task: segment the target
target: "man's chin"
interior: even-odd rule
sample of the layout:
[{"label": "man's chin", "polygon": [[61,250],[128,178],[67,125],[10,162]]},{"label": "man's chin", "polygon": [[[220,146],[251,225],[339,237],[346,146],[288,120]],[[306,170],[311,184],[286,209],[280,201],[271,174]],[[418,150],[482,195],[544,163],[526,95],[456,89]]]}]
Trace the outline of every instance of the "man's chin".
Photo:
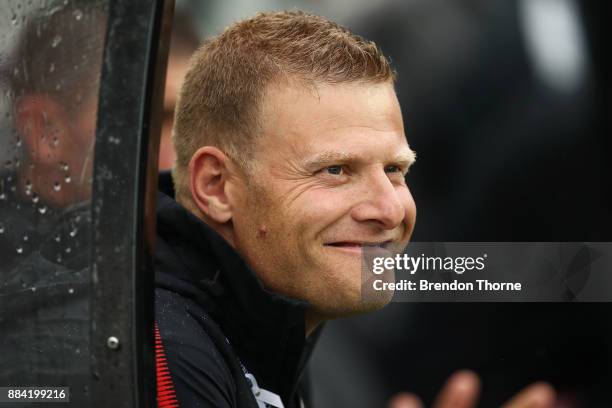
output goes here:
[{"label": "man's chin", "polygon": [[336,296],[335,302],[325,302],[325,304],[313,304],[312,306],[315,312],[327,320],[343,317],[348,317],[373,312],[382,309],[390,302],[393,297],[393,292],[387,291],[377,292],[375,297],[370,296],[364,300],[360,294],[356,299],[354,296],[350,298],[341,299]]},{"label": "man's chin", "polygon": [[377,311],[383,308],[389,304],[392,298],[392,295],[388,297],[381,297],[380,299],[372,300],[370,299],[366,301],[364,300],[362,301],[351,310],[348,313],[348,315],[353,315],[369,313]]}]

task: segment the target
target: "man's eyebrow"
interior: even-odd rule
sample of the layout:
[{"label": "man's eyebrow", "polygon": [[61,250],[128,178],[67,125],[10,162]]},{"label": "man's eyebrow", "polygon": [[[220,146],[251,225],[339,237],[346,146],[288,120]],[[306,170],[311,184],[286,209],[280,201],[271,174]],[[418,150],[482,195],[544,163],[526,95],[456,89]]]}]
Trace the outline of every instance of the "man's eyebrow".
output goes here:
[{"label": "man's eyebrow", "polygon": [[409,148],[408,149],[408,150],[397,155],[393,161],[393,162],[398,163],[402,165],[407,169],[415,163],[416,159],[416,152]]},{"label": "man's eyebrow", "polygon": [[[351,153],[335,151],[324,151],[306,159],[304,163],[305,167],[310,169],[314,169],[326,166],[326,165],[356,162],[363,160],[360,156]],[[394,158],[389,161],[392,163],[403,165],[407,170],[416,160],[416,153],[409,148],[409,149],[398,154]]]},{"label": "man's eyebrow", "polygon": [[326,151],[317,154],[313,156],[306,159],[304,163],[306,168],[316,168],[321,167],[327,165],[338,163],[344,163],[356,161],[359,159],[356,155],[350,153],[334,151]]}]

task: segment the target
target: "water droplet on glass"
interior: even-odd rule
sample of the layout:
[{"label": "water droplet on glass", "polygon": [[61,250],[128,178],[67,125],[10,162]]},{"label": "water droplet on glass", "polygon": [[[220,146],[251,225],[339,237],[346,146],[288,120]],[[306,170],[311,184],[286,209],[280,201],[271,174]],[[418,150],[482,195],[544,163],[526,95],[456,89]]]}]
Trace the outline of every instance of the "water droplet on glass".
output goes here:
[{"label": "water droplet on glass", "polygon": [[24,235],[22,239],[23,239],[24,242],[27,242],[29,240],[29,236],[28,235]]},{"label": "water droplet on glass", "polygon": [[16,142],[16,147],[21,147],[22,143],[22,141],[19,137]]},{"label": "water droplet on glass", "polygon": [[33,292],[37,291],[36,290],[36,287],[33,286],[29,289]]},{"label": "water droplet on glass", "polygon": [[19,246],[16,248],[16,252],[19,254],[22,254],[23,252],[23,247]]},{"label": "water droplet on glass", "polygon": [[60,191],[61,189],[61,184],[58,182],[54,182],[53,186],[53,190],[56,192]]},{"label": "water droplet on glass", "polygon": [[67,254],[71,253],[71,247],[67,247],[66,246],[65,251]]},{"label": "water droplet on glass", "polygon": [[0,223],[0,234],[3,234],[5,232],[5,228],[3,224],[2,226]]},{"label": "water droplet on glass", "polygon": [[67,172],[69,169],[69,167],[67,163],[63,162],[61,162],[60,165],[60,169],[63,171]]},{"label": "water droplet on glass", "polygon": [[80,354],[80,350],[78,347],[75,351],[76,354]]},{"label": "water droplet on glass", "polygon": [[0,201],[3,200],[7,199],[6,198],[6,194],[3,192],[1,192],[0,195]]},{"label": "water droplet on glass", "polygon": [[49,72],[51,73],[55,71],[55,64],[53,63],[51,63],[49,68]]},{"label": "water droplet on glass", "polygon": [[75,237],[77,234],[78,231],[75,227],[74,229],[70,231],[69,235],[72,237]]},{"label": "water droplet on glass", "polygon": [[32,201],[33,203],[37,203],[39,201],[39,197],[37,193],[33,193],[32,196]]},{"label": "water droplet on glass", "polygon": [[11,21],[13,25],[17,25],[18,24],[18,20],[17,15],[13,14],[11,18]]},{"label": "water droplet on glass", "polygon": [[82,19],[83,15],[82,11],[77,9],[73,13],[74,16],[77,21]]},{"label": "water droplet on glass", "polygon": [[53,142],[52,142],[54,147],[57,147],[59,144],[59,139],[57,136],[53,138]]},{"label": "water droplet on glass", "polygon": [[56,262],[59,263],[63,262],[62,261],[62,258],[60,254],[58,254],[56,258]]},{"label": "water droplet on glass", "polygon": [[39,213],[41,214],[45,214],[47,212],[47,208],[46,206],[42,206],[38,208]]},{"label": "water droplet on glass", "polygon": [[74,289],[73,288],[69,288],[68,291],[69,294],[73,294],[74,293]]},{"label": "water droplet on glass", "polygon": [[64,180],[66,184],[67,183],[71,183],[71,178],[70,176],[66,176]]},{"label": "water droplet on glass", "polygon": [[54,238],[54,239],[56,242],[60,242],[61,241],[61,237],[60,234],[56,234]]},{"label": "water droplet on glass", "polygon": [[61,36],[57,35],[53,38],[53,39],[51,44],[53,48],[57,47],[57,45],[59,45],[62,40]]}]

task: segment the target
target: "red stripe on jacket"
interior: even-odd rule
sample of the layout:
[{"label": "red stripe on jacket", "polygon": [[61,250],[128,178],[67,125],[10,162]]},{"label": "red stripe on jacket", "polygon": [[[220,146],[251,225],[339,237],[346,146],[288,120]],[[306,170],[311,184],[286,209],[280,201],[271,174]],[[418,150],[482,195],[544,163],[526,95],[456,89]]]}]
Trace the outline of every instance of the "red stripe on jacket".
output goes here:
[{"label": "red stripe on jacket", "polygon": [[178,408],[179,406],[174,386],[169,370],[157,322],[155,322],[155,347],[156,369],[157,391],[157,398],[158,408]]}]

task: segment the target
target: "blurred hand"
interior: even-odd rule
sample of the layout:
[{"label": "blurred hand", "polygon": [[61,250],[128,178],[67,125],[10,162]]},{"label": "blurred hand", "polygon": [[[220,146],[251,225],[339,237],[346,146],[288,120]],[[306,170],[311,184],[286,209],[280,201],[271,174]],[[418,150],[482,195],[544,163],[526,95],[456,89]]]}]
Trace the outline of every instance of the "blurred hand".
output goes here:
[{"label": "blurred hand", "polygon": [[[459,371],[452,375],[441,390],[432,408],[475,408],[480,391],[480,381],[477,375],[470,371]],[[545,383],[536,383],[527,387],[519,393],[511,400],[501,407],[504,408],[553,408],[555,403],[556,397],[555,392],[551,386]],[[424,408],[422,402],[416,395],[408,393],[399,393],[390,401],[389,408]]]}]

